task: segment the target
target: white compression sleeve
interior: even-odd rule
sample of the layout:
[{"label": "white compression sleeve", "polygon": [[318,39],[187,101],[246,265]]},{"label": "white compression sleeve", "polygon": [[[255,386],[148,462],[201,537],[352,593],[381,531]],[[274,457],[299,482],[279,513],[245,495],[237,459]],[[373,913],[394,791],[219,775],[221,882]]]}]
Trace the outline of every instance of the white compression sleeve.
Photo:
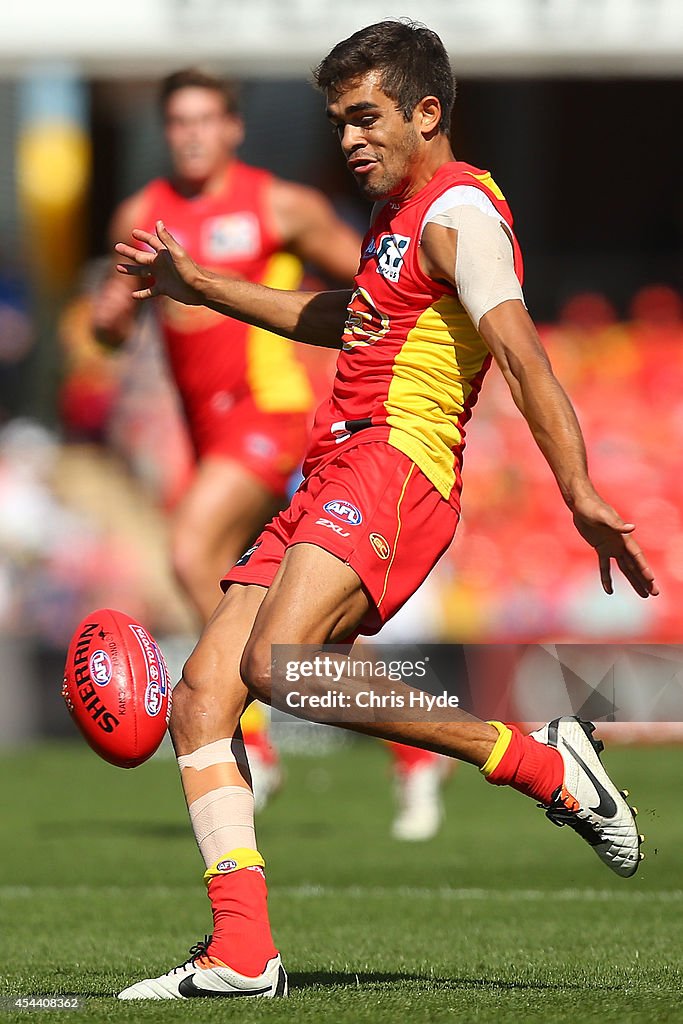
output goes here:
[{"label": "white compression sleeve", "polygon": [[251,790],[244,785],[234,784],[234,769],[247,763],[242,742],[224,737],[177,758],[185,791],[194,834],[207,868],[231,850],[241,848],[256,850],[254,823],[254,800]]},{"label": "white compression sleeve", "polygon": [[239,848],[257,849],[254,825],[254,799],[250,790],[239,786],[222,786],[205,794],[189,804],[189,812],[196,840],[207,868],[213,864],[228,851]]}]

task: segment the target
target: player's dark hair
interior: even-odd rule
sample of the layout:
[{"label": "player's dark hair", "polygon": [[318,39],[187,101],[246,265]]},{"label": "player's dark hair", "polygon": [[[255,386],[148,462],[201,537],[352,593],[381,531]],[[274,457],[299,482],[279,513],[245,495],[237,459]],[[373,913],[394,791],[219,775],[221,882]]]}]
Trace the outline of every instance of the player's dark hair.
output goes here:
[{"label": "player's dark hair", "polygon": [[437,34],[419,23],[404,19],[379,22],[358,31],[335,46],[314,71],[315,82],[321,90],[337,93],[345,86],[372,71],[379,71],[382,91],[396,102],[406,121],[410,120],[416,106],[424,96],[433,95],[439,99],[443,113],[439,128],[444,134],[449,135],[451,114],[455,98],[456,83],[445,47]]},{"label": "player's dark hair", "polygon": [[162,112],[165,112],[167,103],[171,96],[180,90],[191,87],[206,89],[220,94],[223,100],[226,113],[233,115],[239,113],[238,92],[236,84],[213,75],[198,68],[184,68],[169,75],[162,80],[159,91],[159,101]]}]

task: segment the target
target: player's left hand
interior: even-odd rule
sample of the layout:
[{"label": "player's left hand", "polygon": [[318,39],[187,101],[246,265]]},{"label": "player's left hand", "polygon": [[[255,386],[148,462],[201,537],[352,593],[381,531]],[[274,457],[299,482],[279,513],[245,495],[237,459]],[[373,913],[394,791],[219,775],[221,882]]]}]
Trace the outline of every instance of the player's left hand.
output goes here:
[{"label": "player's left hand", "polygon": [[581,536],[595,549],[598,556],[602,587],[608,595],[613,593],[611,563],[612,558],[638,595],[644,598],[658,595],[659,591],[654,580],[654,576],[640,547],[632,535],[636,525],[624,522],[614,509],[596,495],[575,502],[573,512],[574,523]]}]

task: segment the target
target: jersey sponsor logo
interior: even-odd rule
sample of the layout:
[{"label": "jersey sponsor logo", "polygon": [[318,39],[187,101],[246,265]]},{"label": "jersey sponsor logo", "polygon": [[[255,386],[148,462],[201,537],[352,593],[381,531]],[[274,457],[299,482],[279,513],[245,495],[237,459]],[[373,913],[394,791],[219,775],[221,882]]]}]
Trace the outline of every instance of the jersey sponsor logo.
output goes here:
[{"label": "jersey sponsor logo", "polygon": [[362,253],[362,259],[367,259],[377,254],[377,248],[376,243],[374,238],[371,238],[365,247]]},{"label": "jersey sponsor logo", "polygon": [[380,534],[372,532],[369,536],[370,543],[378,557],[383,560],[388,560],[391,552],[390,546],[387,540]]},{"label": "jersey sponsor logo", "polygon": [[397,234],[384,234],[380,236],[377,251],[377,272],[386,279],[392,282],[398,282],[406,253],[411,241],[410,237]]},{"label": "jersey sponsor logo", "polygon": [[246,565],[251,557],[260,546],[262,541],[258,541],[244,552],[236,562],[234,567],[241,567]]},{"label": "jersey sponsor logo", "polygon": [[328,502],[323,506],[324,510],[349,525],[356,526],[362,522],[362,514],[356,506],[342,499],[336,499]]},{"label": "jersey sponsor logo", "polygon": [[353,292],[348,306],[343,338],[343,350],[348,351],[360,346],[368,346],[373,344],[388,333],[390,325],[389,317],[378,309],[371,295],[363,287],[357,287]]},{"label": "jersey sponsor logo", "polygon": [[113,670],[111,660],[108,654],[102,650],[97,650],[91,654],[89,661],[90,674],[93,681],[101,687],[105,686],[110,682]]},{"label": "jersey sponsor logo", "polygon": [[230,257],[250,258],[259,254],[261,241],[259,220],[255,213],[247,211],[210,218],[204,223],[202,231],[202,244],[204,258],[218,260]]},{"label": "jersey sponsor logo", "polygon": [[315,525],[319,525],[326,528],[330,529],[338,535],[345,538],[350,536],[350,533],[337,524],[328,519],[322,517],[317,520]]}]

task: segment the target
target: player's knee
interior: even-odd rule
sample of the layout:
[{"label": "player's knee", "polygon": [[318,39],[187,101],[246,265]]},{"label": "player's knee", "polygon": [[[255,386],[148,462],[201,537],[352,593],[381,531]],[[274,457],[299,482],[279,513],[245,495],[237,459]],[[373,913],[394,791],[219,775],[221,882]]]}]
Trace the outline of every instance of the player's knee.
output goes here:
[{"label": "player's knee", "polygon": [[244,692],[242,684],[236,674],[236,664],[233,673],[235,686],[230,686],[231,674],[225,671],[225,659],[205,635],[201,640],[184,665],[181,677],[173,692],[172,712],[169,728],[173,739],[191,737],[198,727],[203,728],[208,719],[217,727],[223,722],[236,725],[244,703]]},{"label": "player's knee", "polygon": [[173,690],[173,696],[171,714],[169,724],[169,732],[172,738],[175,739],[185,732],[187,724],[191,716],[192,698],[192,693],[185,687],[182,677]]},{"label": "player's knee", "polygon": [[181,677],[174,689],[172,708],[169,730],[172,738],[180,732],[184,733],[189,723],[198,712],[199,706],[203,700],[206,687],[202,685],[202,676],[198,661],[193,653],[185,664]]},{"label": "player's knee", "polygon": [[266,703],[270,703],[271,698],[272,672],[270,645],[258,641],[248,643],[244,651],[241,662],[240,671],[242,678],[250,693],[253,697]]}]

